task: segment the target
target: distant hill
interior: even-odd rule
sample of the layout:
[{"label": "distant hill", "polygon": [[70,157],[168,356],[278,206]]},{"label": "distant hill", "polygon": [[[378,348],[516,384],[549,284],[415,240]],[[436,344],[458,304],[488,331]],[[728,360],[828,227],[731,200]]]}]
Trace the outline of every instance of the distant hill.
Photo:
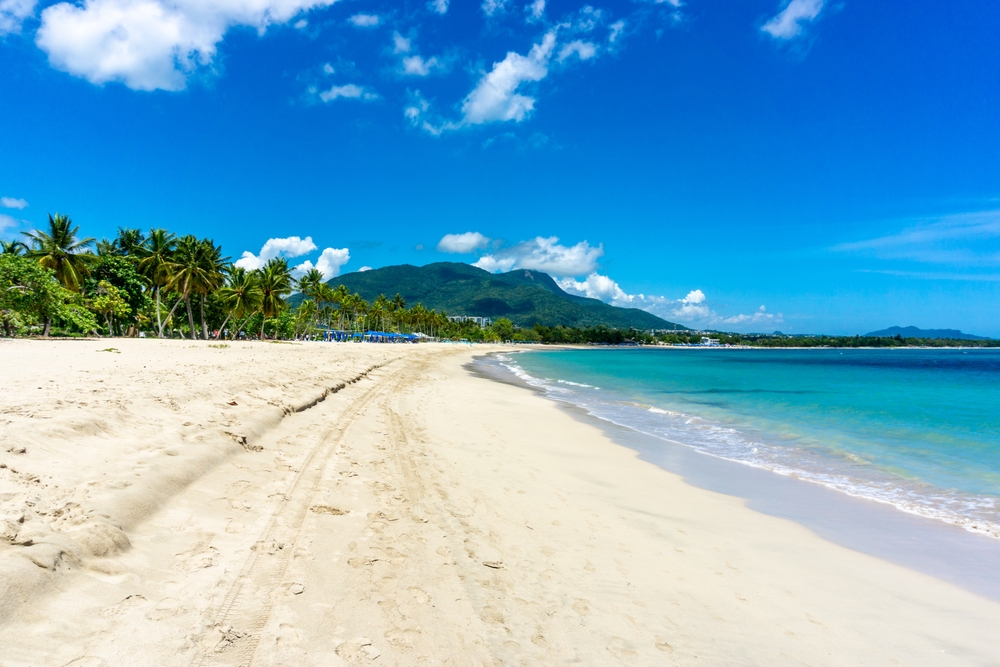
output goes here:
[{"label": "distant hill", "polygon": [[537,323],[546,326],[562,325],[579,327],[603,325],[615,328],[660,329],[687,329],[639,309],[614,307],[598,300],[568,294],[559,287],[550,275],[536,271],[518,270],[501,274],[493,274],[468,264],[442,262],[422,266],[402,265],[346,274],[328,281],[333,288],[340,284],[371,302],[381,293],[392,298],[398,291],[410,306],[420,303],[429,309],[446,311],[450,315],[484,316],[492,318],[507,317],[517,326],[530,327]]},{"label": "distant hill", "polygon": [[991,339],[964,333],[958,330],[943,329],[925,330],[912,326],[904,327],[894,326],[883,330],[872,332],[865,335],[868,337],[892,337],[899,335],[904,338],[946,339],[967,340],[991,340]]}]

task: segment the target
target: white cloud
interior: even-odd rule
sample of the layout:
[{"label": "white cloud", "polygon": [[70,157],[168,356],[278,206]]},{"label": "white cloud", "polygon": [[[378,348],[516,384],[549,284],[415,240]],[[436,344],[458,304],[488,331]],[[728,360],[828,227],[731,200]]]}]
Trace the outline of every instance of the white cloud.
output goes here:
[{"label": "white cloud", "polygon": [[834,251],[855,253],[880,259],[908,260],[925,263],[955,264],[965,268],[972,266],[1000,266],[1000,210],[953,215],[921,222],[897,233],[862,241],[839,244],[833,247]]},{"label": "white cloud", "polygon": [[371,266],[363,266],[358,269],[358,272],[364,272],[373,270]]},{"label": "white cloud", "polygon": [[464,100],[462,108],[464,116],[463,122],[467,124],[480,124],[493,121],[521,121],[533,110],[535,100],[531,97],[515,92],[523,82],[539,81],[548,74],[547,66],[556,42],[555,32],[547,32],[540,43],[534,45],[526,57],[510,51],[503,61],[495,63],[492,70],[483,76],[475,88]]},{"label": "white cloud", "polygon": [[672,307],[670,312],[673,317],[686,321],[707,320],[713,320],[718,319],[716,315],[709,307],[706,302],[706,296],[700,289],[696,289],[689,292],[687,296],[676,301]]},{"label": "white cloud", "polygon": [[604,254],[603,246],[592,247],[587,241],[582,241],[573,246],[560,245],[557,237],[536,237],[535,239],[486,255],[473,265],[492,272],[508,271],[514,268],[536,270],[558,277],[587,275],[595,271],[598,259]]},{"label": "white cloud", "polygon": [[350,257],[349,250],[346,248],[339,249],[331,248],[325,248],[315,264],[308,260],[296,266],[294,270],[296,275],[302,275],[307,271],[314,268],[318,269],[323,275],[323,280],[328,280],[339,275],[341,267],[349,261]]},{"label": "white cloud", "polygon": [[22,210],[29,205],[27,201],[23,199],[7,197],[0,197],[0,207],[12,209]]},{"label": "white cloud", "polygon": [[437,250],[441,252],[466,254],[485,247],[490,243],[491,239],[478,232],[467,232],[460,234],[446,234],[440,241],[437,246]]},{"label": "white cloud", "polygon": [[703,291],[699,289],[692,290],[684,297],[676,300],[661,296],[628,293],[609,277],[594,272],[587,276],[585,280],[578,281],[570,277],[555,280],[566,293],[598,299],[615,306],[637,308],[650,312],[665,319],[703,327],[716,327],[727,324],[732,325],[762,324],[775,325],[783,322],[782,313],[769,313],[763,305],[751,314],[739,314],[731,316],[721,316],[709,306],[707,298]]},{"label": "white cloud", "polygon": [[491,273],[507,272],[513,269],[516,261],[515,257],[498,257],[490,255],[485,255],[471,265],[485,270]]},{"label": "white cloud", "polygon": [[582,60],[588,60],[596,55],[596,47],[592,43],[579,40],[574,41],[564,45],[561,49],[557,59],[560,63],[575,54]]},{"label": "white cloud", "polygon": [[527,5],[525,9],[529,16],[529,19],[536,21],[542,18],[546,4],[546,0],[534,0],[531,4]]},{"label": "white cloud", "polygon": [[292,25],[295,28],[301,30],[308,26],[308,21],[305,19],[301,19]]},{"label": "white cloud", "polygon": [[309,235],[304,239],[297,236],[268,239],[262,247],[258,256],[248,251],[244,251],[242,256],[234,265],[250,270],[260,269],[269,260],[280,256],[288,258],[298,257],[316,250],[317,247]]},{"label": "white cloud", "polygon": [[182,90],[193,72],[212,63],[218,46],[229,29],[236,26],[250,26],[263,34],[269,26],[284,23],[315,8],[332,5],[336,0],[83,0],[81,4],[60,2],[43,9],[36,44],[46,52],[53,66],[96,84],[119,81],[136,90]]},{"label": "white cloud", "polygon": [[768,313],[765,306],[761,305],[757,311],[749,315],[742,314],[722,319],[722,322],[729,324],[762,323],[771,323],[775,324],[783,322],[783,318],[780,313],[776,314]]},{"label": "white cloud", "polygon": [[619,38],[624,30],[625,26],[624,20],[619,20],[609,26],[609,30],[608,43],[614,44]]},{"label": "white cloud", "polygon": [[329,63],[325,63],[323,66],[323,72],[327,75],[331,75],[335,73],[335,68]]},{"label": "white cloud", "polygon": [[348,19],[355,27],[375,27],[379,25],[380,21],[380,16],[372,14],[359,13],[352,16]]},{"label": "white cloud", "polygon": [[593,272],[583,281],[577,281],[570,277],[556,280],[557,284],[568,293],[597,299],[616,306],[625,307],[630,307],[634,305],[635,297],[626,293],[617,283],[609,277]]},{"label": "white cloud", "polygon": [[484,13],[488,16],[492,16],[496,13],[504,10],[508,0],[484,0],[481,6]]},{"label": "white cloud", "polygon": [[447,12],[449,4],[449,0],[431,0],[428,4],[429,8],[439,14],[444,14]]},{"label": "white cloud", "polygon": [[421,76],[427,76],[437,69],[442,68],[442,64],[436,56],[425,60],[421,55],[413,55],[402,58],[402,72],[408,75]]},{"label": "white cloud", "polygon": [[347,85],[334,86],[328,90],[320,93],[319,96],[323,102],[330,102],[339,98],[371,100],[377,99],[378,95],[360,86],[353,84],[345,84]]},{"label": "white cloud", "polygon": [[393,36],[394,49],[394,53],[407,53],[410,51],[412,42],[409,38],[404,37],[396,31]]},{"label": "white cloud", "polygon": [[33,15],[37,0],[0,0],[0,36],[11,33],[16,33],[20,31],[22,23],[25,19]]},{"label": "white cloud", "polygon": [[4,237],[9,235],[20,226],[20,222],[16,219],[10,216],[4,214],[0,214],[0,237]]},{"label": "white cloud", "polygon": [[763,25],[760,29],[776,39],[788,40],[799,36],[803,31],[803,24],[816,20],[824,5],[824,0],[790,0],[783,10]]}]

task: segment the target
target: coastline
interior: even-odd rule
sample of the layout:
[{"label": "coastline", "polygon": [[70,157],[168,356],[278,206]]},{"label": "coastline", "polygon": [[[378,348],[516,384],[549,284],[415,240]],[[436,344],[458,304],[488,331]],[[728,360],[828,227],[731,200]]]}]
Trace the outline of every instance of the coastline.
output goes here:
[{"label": "coastline", "polygon": [[656,437],[601,418],[574,404],[549,398],[543,389],[533,386],[505,369],[498,372],[496,365],[471,364],[469,369],[485,378],[519,387],[553,402],[575,418],[602,431],[613,441],[636,452],[640,458],[677,475],[698,488],[740,498],[751,509],[771,516],[792,520],[833,543],[955,584],[971,592],[1000,602],[1000,573],[994,568],[1000,557],[1000,540],[940,520],[905,512],[891,505],[850,495],[815,482],[703,453],[683,443]]},{"label": "coastline", "polygon": [[[7,437],[35,434],[22,455],[0,448],[0,461],[40,480],[25,487],[47,503],[84,488],[82,509],[90,521],[103,508],[129,542],[100,554],[72,552],[81,523],[70,525],[51,514],[35,517],[55,535],[0,544],[0,564],[19,558],[50,580],[48,590],[36,587],[0,623],[4,665],[297,664],[301,665],[424,664],[450,659],[457,664],[829,664],[986,665],[996,660],[992,633],[1000,619],[1000,604],[946,582],[831,543],[797,523],[750,509],[740,498],[699,488],[646,460],[553,402],[518,387],[473,376],[465,367],[486,350],[480,346],[275,345],[247,344],[226,349],[150,341],[114,341],[122,354],[100,352],[98,342],[66,347],[19,341],[2,399]],[[34,547],[62,550],[54,568],[42,568],[23,552]],[[185,478],[172,461],[203,464]],[[21,572],[0,568],[5,584]]]}]

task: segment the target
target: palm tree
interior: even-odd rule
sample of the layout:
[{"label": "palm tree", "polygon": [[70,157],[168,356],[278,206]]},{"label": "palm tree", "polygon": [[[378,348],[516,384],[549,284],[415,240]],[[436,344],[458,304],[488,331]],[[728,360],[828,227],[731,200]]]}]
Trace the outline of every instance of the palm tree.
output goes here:
[{"label": "palm tree", "polygon": [[200,295],[199,304],[203,339],[208,340],[208,334],[204,306],[208,294],[217,290],[225,283],[224,271],[229,261],[229,257],[222,257],[221,247],[215,245],[211,239],[201,240],[200,257],[204,276],[195,288]]},{"label": "palm tree", "polygon": [[206,248],[202,242],[192,235],[186,235],[178,240],[173,260],[170,265],[170,278],[167,287],[180,293],[180,297],[168,315],[167,320],[171,318],[178,305],[183,301],[186,306],[191,339],[196,340],[196,330],[190,300],[193,293],[200,290],[202,285],[208,282],[210,278],[206,269],[205,252]]},{"label": "palm tree", "polygon": [[14,240],[16,241],[0,241],[0,254],[22,255],[29,249],[24,243]]},{"label": "palm tree", "polygon": [[393,298],[390,303],[390,312],[399,312],[401,316],[406,314],[405,313],[406,302],[401,295],[397,292]]},{"label": "palm tree", "polygon": [[[45,232],[38,230],[23,233],[31,240],[32,245],[26,256],[36,259],[41,266],[53,270],[56,278],[65,288],[75,292],[79,291],[81,278],[88,273],[87,264],[96,257],[85,250],[94,242],[93,238],[78,239],[79,227],[73,227],[69,217],[58,214],[48,216],[49,231]],[[43,336],[48,336],[51,329],[51,317],[45,317]]]},{"label": "palm tree", "polygon": [[296,289],[306,297],[312,298],[316,298],[321,287],[324,286],[323,279],[324,277],[322,272],[315,268],[312,268],[305,272],[298,280],[296,284]]},{"label": "palm tree", "polygon": [[233,330],[236,334],[242,329],[248,319],[259,312],[262,304],[263,294],[259,284],[258,272],[252,272],[240,267],[231,265],[226,269],[227,275],[226,285],[219,289],[218,294],[220,301],[227,312],[227,317],[219,329],[220,336],[231,316],[244,320]]},{"label": "palm tree", "polygon": [[343,319],[345,312],[345,300],[351,295],[345,285],[341,284],[332,290],[332,294],[329,295],[331,303],[337,303],[339,316],[338,317],[338,328],[343,330]]},{"label": "palm tree", "polygon": [[294,333],[294,337],[297,338],[300,330],[305,333],[311,330],[318,311],[317,303],[311,299],[306,299],[299,304],[296,313],[296,321]]},{"label": "palm tree", "polygon": [[163,229],[151,229],[149,235],[137,253],[141,258],[138,265],[139,272],[147,278],[154,289],[156,306],[158,338],[163,338],[163,327],[160,302],[161,290],[170,280],[170,268],[174,251],[176,247],[176,237],[171,233]]},{"label": "palm tree", "polygon": [[119,227],[117,235],[114,241],[115,247],[119,254],[126,256],[132,256],[141,255],[146,240],[140,230],[135,228],[125,228]]},{"label": "palm tree", "polygon": [[96,254],[101,257],[120,255],[114,241],[104,238],[106,239],[101,239],[96,242]]},{"label": "palm tree", "polygon": [[375,320],[379,330],[385,330],[384,317],[388,310],[390,302],[385,296],[384,294],[379,294],[372,304],[370,311],[370,313],[375,315]]},{"label": "palm tree", "polygon": [[79,292],[81,278],[88,273],[87,266],[95,256],[85,250],[95,242],[93,238],[78,239],[79,227],[71,227],[72,223],[71,219],[58,213],[54,216],[48,215],[49,232],[38,230],[23,233],[31,240],[32,246],[26,255],[38,260],[42,266],[53,270],[56,278],[63,286],[71,291]]},{"label": "palm tree", "polygon": [[284,307],[285,303],[283,297],[291,293],[293,284],[291,274],[287,262],[284,258],[275,258],[268,261],[261,270],[260,281],[260,286],[262,293],[262,306],[263,316],[261,327],[260,337],[264,339],[264,324],[267,318],[275,317]]}]

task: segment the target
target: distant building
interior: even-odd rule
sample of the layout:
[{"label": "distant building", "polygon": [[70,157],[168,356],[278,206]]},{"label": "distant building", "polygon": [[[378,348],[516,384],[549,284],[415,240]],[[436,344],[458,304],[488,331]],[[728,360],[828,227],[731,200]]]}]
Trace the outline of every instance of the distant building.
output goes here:
[{"label": "distant building", "polygon": [[721,340],[707,337],[702,337],[700,345],[705,346],[721,346]]},{"label": "distant building", "polygon": [[475,323],[482,328],[491,327],[492,321],[489,317],[466,316],[448,316],[448,320],[454,322],[459,322],[459,323],[471,321]]}]

